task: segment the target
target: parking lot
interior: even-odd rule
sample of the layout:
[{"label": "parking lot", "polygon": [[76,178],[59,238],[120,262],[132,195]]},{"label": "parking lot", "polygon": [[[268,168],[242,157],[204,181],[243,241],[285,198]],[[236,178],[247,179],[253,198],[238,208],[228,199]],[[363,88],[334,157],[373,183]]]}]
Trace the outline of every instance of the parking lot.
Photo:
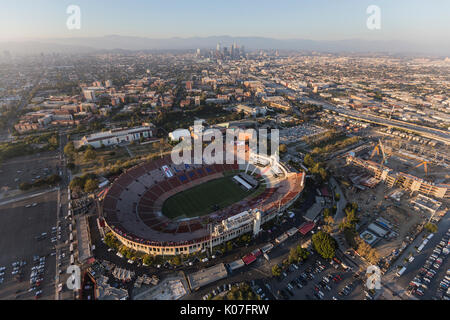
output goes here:
[{"label": "parking lot", "polygon": [[15,158],[1,164],[0,169],[1,184],[0,185],[0,198],[3,198],[16,195],[20,184],[24,182],[31,183],[38,179],[47,177],[53,174],[59,174],[59,155],[54,151],[52,152],[48,152]]},{"label": "parking lot", "polygon": [[449,288],[450,278],[447,271],[449,270],[450,264],[448,260],[449,249],[450,229],[448,229],[447,233],[441,236],[436,237],[435,242],[439,242],[434,246],[430,246],[430,250],[428,250],[427,259],[415,275],[413,279],[409,282],[407,290],[409,294],[414,295],[419,298],[426,299],[441,299],[448,300],[450,299],[450,295],[447,295],[447,289]]},{"label": "parking lot", "polygon": [[355,277],[353,272],[345,271],[341,267],[336,268],[328,262],[314,254],[303,264],[293,264],[283,272],[280,278],[276,279],[272,278],[268,283],[271,288],[271,292],[275,295],[277,299],[306,300],[316,299],[323,300],[362,300],[365,296],[361,281]]},{"label": "parking lot", "polygon": [[287,144],[300,141],[306,136],[312,136],[321,134],[327,131],[327,129],[318,126],[312,125],[304,124],[280,130],[280,143],[284,143]]},{"label": "parking lot", "polygon": [[[0,299],[32,299],[39,290],[41,290],[40,299],[54,299],[55,293],[55,285],[54,281],[56,265],[54,243],[51,239],[56,237],[58,229],[52,230],[56,224],[57,190],[38,196],[0,206],[0,231],[3,239],[0,244],[0,268],[2,269],[0,279],[4,279],[0,285]],[[35,289],[29,292],[31,286],[30,281],[32,270],[36,265],[36,275],[34,285]]]}]

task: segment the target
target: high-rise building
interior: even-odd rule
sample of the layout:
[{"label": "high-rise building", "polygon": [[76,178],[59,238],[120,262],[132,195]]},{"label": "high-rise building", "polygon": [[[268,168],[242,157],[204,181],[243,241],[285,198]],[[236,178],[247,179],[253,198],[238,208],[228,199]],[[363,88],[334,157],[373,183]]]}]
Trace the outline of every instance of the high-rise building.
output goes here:
[{"label": "high-rise building", "polygon": [[231,48],[231,58],[235,59],[239,57],[239,49],[238,45],[234,42]]},{"label": "high-rise building", "polygon": [[226,58],[229,54],[229,51],[227,47],[224,47],[224,52],[223,53]]}]

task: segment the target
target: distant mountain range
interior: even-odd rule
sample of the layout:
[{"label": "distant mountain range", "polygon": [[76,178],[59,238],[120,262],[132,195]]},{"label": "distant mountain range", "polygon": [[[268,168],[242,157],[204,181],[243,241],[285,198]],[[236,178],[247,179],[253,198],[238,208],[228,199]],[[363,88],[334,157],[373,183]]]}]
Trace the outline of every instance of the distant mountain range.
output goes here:
[{"label": "distant mountain range", "polygon": [[49,53],[53,52],[64,53],[84,53],[100,51],[125,50],[133,51],[154,50],[186,50],[199,48],[204,49],[214,49],[219,42],[222,46],[229,46],[235,43],[241,46],[245,46],[246,50],[253,50],[257,49],[268,50],[274,49],[283,50],[295,50],[340,53],[346,52],[351,53],[390,53],[394,54],[409,53],[441,55],[450,55],[450,43],[442,43],[439,47],[420,45],[403,41],[372,41],[357,39],[330,41],[322,41],[299,39],[279,39],[260,37],[240,37],[222,36],[155,39],[151,38],[110,35],[102,37],[70,38],[65,38],[15,42],[0,42],[0,51],[8,50],[12,53],[24,54],[31,53]]}]

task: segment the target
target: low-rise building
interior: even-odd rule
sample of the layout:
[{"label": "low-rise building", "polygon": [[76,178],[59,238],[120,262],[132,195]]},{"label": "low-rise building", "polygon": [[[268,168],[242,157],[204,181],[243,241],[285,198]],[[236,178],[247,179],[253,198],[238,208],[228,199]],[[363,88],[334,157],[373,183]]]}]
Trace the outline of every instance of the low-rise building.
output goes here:
[{"label": "low-rise building", "polygon": [[131,128],[125,128],[113,129],[108,131],[96,133],[86,136],[81,139],[81,145],[90,145],[95,148],[99,148],[103,146],[109,146],[119,144],[125,142],[139,141],[142,138],[150,138],[154,136],[156,132],[156,127],[152,124],[148,124],[139,127]]},{"label": "low-rise building", "polygon": [[249,106],[240,104],[235,107],[235,110],[238,112],[244,112],[244,114],[252,116],[265,115],[266,113],[266,109],[263,107],[253,106]]}]

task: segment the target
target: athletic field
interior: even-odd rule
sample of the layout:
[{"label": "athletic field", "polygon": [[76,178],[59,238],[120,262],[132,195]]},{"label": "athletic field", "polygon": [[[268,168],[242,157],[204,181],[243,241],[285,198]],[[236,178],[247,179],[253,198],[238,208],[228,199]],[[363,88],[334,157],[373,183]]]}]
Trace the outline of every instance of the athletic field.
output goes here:
[{"label": "athletic field", "polygon": [[189,217],[193,217],[205,215],[228,206],[243,199],[252,194],[255,190],[246,191],[232,180],[232,176],[225,177],[213,180],[176,194],[166,200],[163,205],[162,212],[167,218]]}]

